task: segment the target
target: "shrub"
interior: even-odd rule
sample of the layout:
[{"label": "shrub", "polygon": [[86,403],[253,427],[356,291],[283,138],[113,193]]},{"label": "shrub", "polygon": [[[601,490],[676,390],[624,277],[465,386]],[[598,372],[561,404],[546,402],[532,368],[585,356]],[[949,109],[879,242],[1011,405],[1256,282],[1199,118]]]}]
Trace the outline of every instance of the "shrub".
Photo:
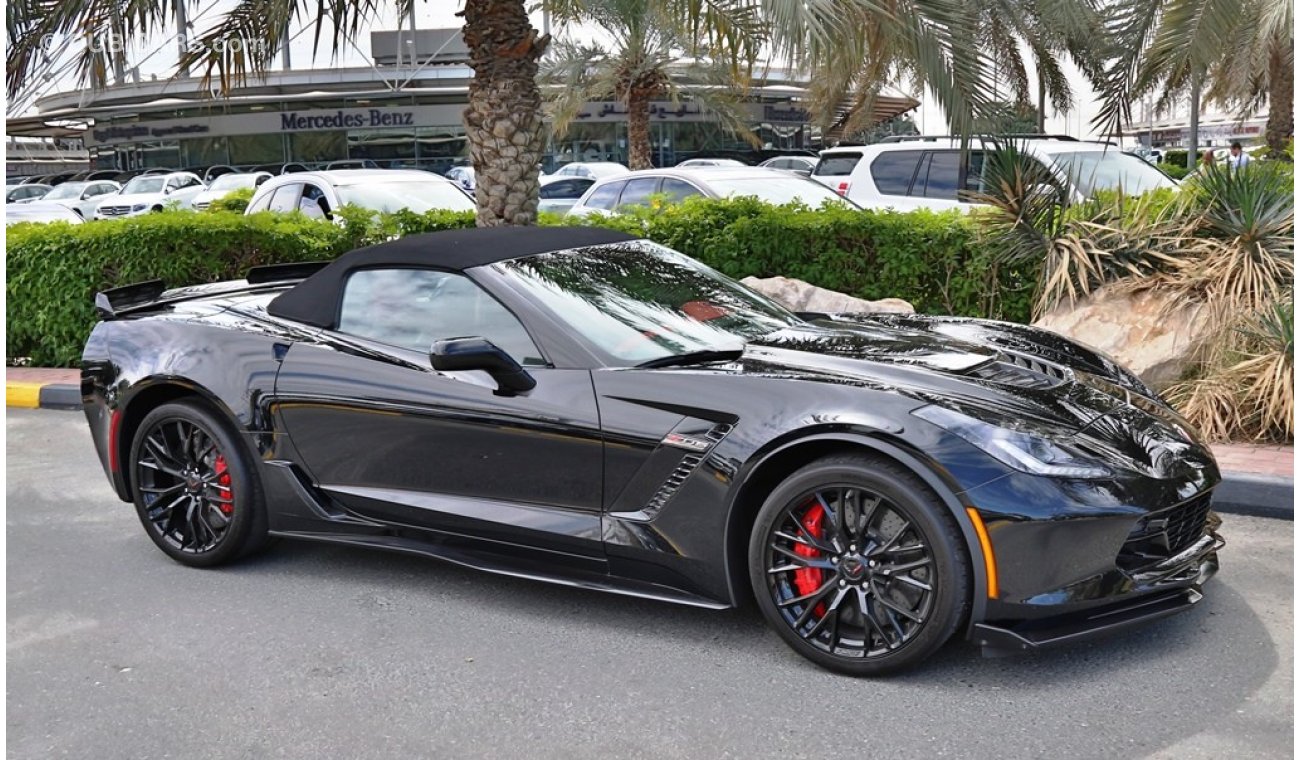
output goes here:
[{"label": "shrub", "polygon": [[[474,226],[473,212],[402,212],[378,215],[347,206],[340,210],[341,225],[299,215],[172,212],[80,225],[16,225],[8,229],[8,356],[27,356],[37,365],[75,365],[95,317],[91,301],[96,290],[157,278],[172,286],[240,278],[250,265],[328,259],[353,248],[403,235]],[[685,252],[733,277],[784,275],[867,299],[898,297],[911,301],[919,311],[1027,320],[1037,265],[1002,266],[978,240],[975,223],[958,212],[865,212],[849,209],[774,208],[751,199],[720,201],[693,199],[683,204],[579,222],[626,230]],[[576,222],[547,215],[542,223],[559,224]]]},{"label": "shrub", "polygon": [[214,212],[231,212],[243,214],[255,193],[255,188],[238,188],[212,201],[207,210]]},{"label": "shrub", "polygon": [[241,277],[249,267],[263,264],[331,258],[353,247],[345,228],[295,215],[260,214],[251,216],[186,212],[165,212],[118,220],[92,222],[80,225],[56,224],[16,224],[7,229],[7,336],[9,356],[29,356],[35,365],[70,366],[79,360],[81,347],[96,319],[91,301],[98,290],[157,278],[174,285],[209,282]]},{"label": "shrub", "polygon": [[1188,150],[1184,149],[1169,149],[1163,154],[1161,162],[1162,168],[1167,165],[1186,167]]},{"label": "shrub", "polygon": [[1188,169],[1185,165],[1165,164],[1161,164],[1160,168],[1167,174],[1174,179],[1181,180],[1187,177],[1194,170]]}]

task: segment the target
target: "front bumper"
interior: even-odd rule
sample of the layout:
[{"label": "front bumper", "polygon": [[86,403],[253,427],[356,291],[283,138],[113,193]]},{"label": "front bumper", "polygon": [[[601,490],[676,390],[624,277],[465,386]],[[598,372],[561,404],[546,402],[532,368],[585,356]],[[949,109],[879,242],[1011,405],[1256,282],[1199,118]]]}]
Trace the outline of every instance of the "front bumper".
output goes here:
[{"label": "front bumper", "polygon": [[1201,539],[1180,553],[1134,574],[1132,579],[1148,592],[1129,596],[1117,603],[1092,607],[1080,611],[1004,624],[978,622],[971,625],[970,638],[989,656],[1039,649],[1074,643],[1122,631],[1188,610],[1202,599],[1201,587],[1219,568],[1217,553],[1225,543],[1216,533],[1207,532]]}]

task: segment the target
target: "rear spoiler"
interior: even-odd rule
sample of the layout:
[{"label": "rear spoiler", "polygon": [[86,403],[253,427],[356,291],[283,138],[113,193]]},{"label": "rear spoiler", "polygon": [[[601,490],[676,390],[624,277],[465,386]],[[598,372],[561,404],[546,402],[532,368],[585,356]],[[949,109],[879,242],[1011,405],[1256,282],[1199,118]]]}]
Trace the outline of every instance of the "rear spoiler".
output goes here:
[{"label": "rear spoiler", "polygon": [[175,291],[173,297],[162,298],[167,291],[164,281],[156,279],[101,291],[93,298],[96,311],[101,319],[111,320],[130,312],[159,305],[247,290],[252,286],[303,280],[324,267],[330,262],[305,262],[257,266],[249,269],[245,278],[246,284],[220,289],[203,286]]},{"label": "rear spoiler", "polygon": [[148,281],[110,289],[97,293],[94,299],[95,308],[101,319],[112,319],[121,314],[156,302],[165,291],[165,283],[160,279]]}]

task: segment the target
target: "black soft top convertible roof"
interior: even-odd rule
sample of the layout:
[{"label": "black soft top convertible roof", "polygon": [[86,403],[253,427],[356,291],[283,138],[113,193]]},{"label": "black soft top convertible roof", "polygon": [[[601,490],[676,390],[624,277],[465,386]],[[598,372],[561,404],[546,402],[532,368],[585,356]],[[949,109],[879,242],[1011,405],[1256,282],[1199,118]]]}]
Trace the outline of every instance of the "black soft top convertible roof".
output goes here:
[{"label": "black soft top convertible roof", "polygon": [[562,250],[629,241],[638,238],[625,233],[593,227],[493,227],[453,230],[408,236],[389,242],[354,250],[341,256],[270,302],[266,310],[274,316],[325,328],[334,328],[343,285],[350,274],[356,270],[389,267],[426,267],[454,271],[459,271],[507,260]]}]

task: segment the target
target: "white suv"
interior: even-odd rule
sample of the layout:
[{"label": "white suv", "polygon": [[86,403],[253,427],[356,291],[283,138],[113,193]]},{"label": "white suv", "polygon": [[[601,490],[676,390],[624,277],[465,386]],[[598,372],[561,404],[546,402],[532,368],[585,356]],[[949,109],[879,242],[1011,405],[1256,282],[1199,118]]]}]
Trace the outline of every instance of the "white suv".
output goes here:
[{"label": "white suv", "polygon": [[128,181],[118,193],[104,196],[94,213],[94,219],[107,219],[138,215],[162,210],[172,204],[188,208],[193,197],[207,188],[196,174],[188,172],[173,172],[164,174],[146,174],[137,176]]},{"label": "white suv", "polygon": [[[824,149],[810,177],[866,208],[890,208],[903,211],[921,208],[936,210],[975,208],[979,205],[966,200],[967,194],[984,192],[982,173],[984,150],[976,139],[965,156],[957,138],[916,136],[865,146]],[[1112,145],[1058,137],[1014,139],[1020,149],[1046,166],[1075,203],[1091,196],[1098,190],[1123,188],[1127,193],[1138,194],[1157,188],[1176,188],[1176,182],[1147,162]]]}]

